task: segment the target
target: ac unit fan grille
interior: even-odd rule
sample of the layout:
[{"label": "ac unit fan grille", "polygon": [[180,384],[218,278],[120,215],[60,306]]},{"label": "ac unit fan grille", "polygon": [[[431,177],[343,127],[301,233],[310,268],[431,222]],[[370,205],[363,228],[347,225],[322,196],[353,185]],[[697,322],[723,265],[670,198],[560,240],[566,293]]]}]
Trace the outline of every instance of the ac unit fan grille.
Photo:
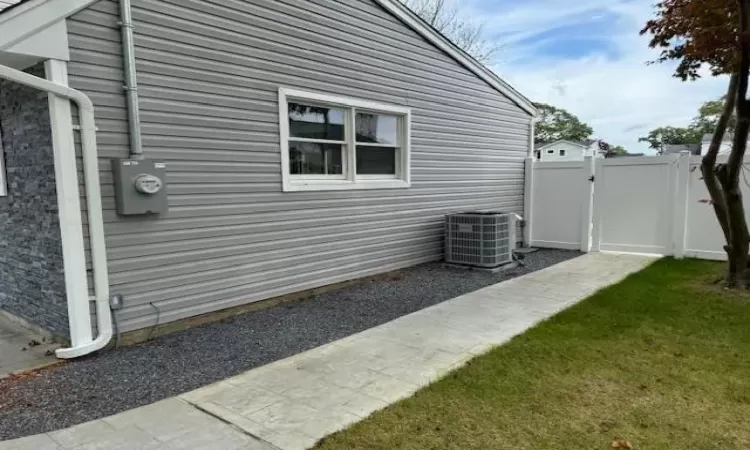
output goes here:
[{"label": "ac unit fan grille", "polygon": [[510,214],[494,214],[468,213],[447,216],[446,225],[446,262],[456,264],[488,268],[493,268],[511,262],[515,243],[515,223],[514,216]]}]

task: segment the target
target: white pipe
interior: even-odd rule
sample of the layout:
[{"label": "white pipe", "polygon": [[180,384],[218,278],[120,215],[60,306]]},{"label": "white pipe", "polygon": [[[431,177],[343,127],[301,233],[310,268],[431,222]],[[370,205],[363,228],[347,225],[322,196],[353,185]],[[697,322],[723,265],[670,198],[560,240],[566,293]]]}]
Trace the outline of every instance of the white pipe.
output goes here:
[{"label": "white pipe", "polygon": [[[113,334],[111,314],[109,306],[109,285],[104,234],[99,176],[94,107],[89,97],[77,90],[4,66],[0,65],[0,77],[32,88],[51,93],[60,97],[68,99],[76,103],[79,109],[84,173],[94,280],[98,336],[91,341],[81,343],[71,348],[56,350],[57,357],[67,359],[83,356],[104,348],[110,341]],[[89,298],[87,297],[69,298],[67,302],[78,302],[86,307],[78,309],[88,312]],[[70,148],[69,158],[75,158],[74,149]],[[71,327],[75,323],[71,317]]]},{"label": "white pipe", "polygon": [[536,123],[539,116],[532,116],[530,120],[529,129],[529,137],[527,157],[525,161],[525,174],[524,197],[524,237],[523,241],[525,247],[531,247],[531,238],[533,215],[532,216],[533,204],[533,169],[536,158],[535,145]]},{"label": "white pipe", "polygon": [[129,124],[130,148],[130,156],[136,158],[141,158],[143,154],[138,89],[135,56],[134,37],[132,19],[132,9],[130,0],[120,0],[120,22],[122,37],[124,74]]},{"label": "white pipe", "polygon": [[[86,270],[86,254],[84,242],[81,200],[78,178],[78,170],[76,160],[70,157],[71,149],[75,148],[72,117],[72,105],[70,100],[48,92],[50,124],[54,161],[55,180],[64,274],[65,294],[67,299],[78,298],[86,298],[90,296]],[[92,340],[91,314],[89,305],[71,301],[67,302],[71,346],[76,347]],[[44,66],[47,80],[68,87],[67,63],[59,60],[47,60]]]}]

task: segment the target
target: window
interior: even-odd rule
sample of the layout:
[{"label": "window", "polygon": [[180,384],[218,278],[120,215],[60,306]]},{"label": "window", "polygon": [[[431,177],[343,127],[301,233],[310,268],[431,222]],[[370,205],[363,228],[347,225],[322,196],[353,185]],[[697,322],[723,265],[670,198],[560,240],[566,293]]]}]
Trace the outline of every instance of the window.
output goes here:
[{"label": "window", "polygon": [[358,100],[292,90],[282,88],[279,92],[283,191],[405,188],[410,186],[410,109]]},{"label": "window", "polygon": [[345,133],[346,111],[341,109],[315,106],[292,102],[288,102],[288,115],[290,135],[289,140],[290,174],[294,175],[323,176],[332,176],[343,179],[343,161],[346,144]]},{"label": "window", "polygon": [[554,154],[554,150],[547,150],[547,154]]},{"label": "window", "polygon": [[566,150],[561,149],[560,151],[559,149],[559,156],[563,157],[566,156]]}]

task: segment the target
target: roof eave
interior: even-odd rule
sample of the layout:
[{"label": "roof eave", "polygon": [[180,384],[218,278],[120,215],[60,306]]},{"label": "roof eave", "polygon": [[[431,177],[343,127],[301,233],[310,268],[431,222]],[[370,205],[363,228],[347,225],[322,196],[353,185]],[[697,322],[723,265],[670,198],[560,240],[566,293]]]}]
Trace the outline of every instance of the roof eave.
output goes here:
[{"label": "roof eave", "polygon": [[475,59],[431,26],[398,0],[374,0],[380,5],[430,42],[442,50],[466,68],[482,79],[495,89],[506,96],[533,117],[537,117],[537,110],[532,101],[523,95],[491,70]]}]

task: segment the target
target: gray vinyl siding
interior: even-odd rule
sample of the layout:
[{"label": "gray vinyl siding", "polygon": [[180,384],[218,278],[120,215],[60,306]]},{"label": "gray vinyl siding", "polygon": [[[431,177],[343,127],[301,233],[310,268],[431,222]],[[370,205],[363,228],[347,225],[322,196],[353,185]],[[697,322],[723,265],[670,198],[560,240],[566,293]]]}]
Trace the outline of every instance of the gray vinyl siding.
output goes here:
[{"label": "gray vinyl siding", "polygon": [[[370,0],[134,0],[134,13],[144,146],[147,157],[167,162],[170,212],[159,219],[121,218],[115,214],[112,179],[107,158],[127,156],[128,139],[116,1],[104,0],[68,19],[72,60],[69,67],[71,85],[88,93],[96,104],[105,225],[112,292],[125,294],[126,308],[117,314],[123,331],[154,325],[157,307],[164,322],[438,259],[442,257],[443,217],[446,213],[475,209],[494,209],[523,213],[524,160],[529,142],[529,116],[522,109]],[[412,189],[391,190],[282,193],[279,134],[278,87],[316,91],[412,107]]]}]

